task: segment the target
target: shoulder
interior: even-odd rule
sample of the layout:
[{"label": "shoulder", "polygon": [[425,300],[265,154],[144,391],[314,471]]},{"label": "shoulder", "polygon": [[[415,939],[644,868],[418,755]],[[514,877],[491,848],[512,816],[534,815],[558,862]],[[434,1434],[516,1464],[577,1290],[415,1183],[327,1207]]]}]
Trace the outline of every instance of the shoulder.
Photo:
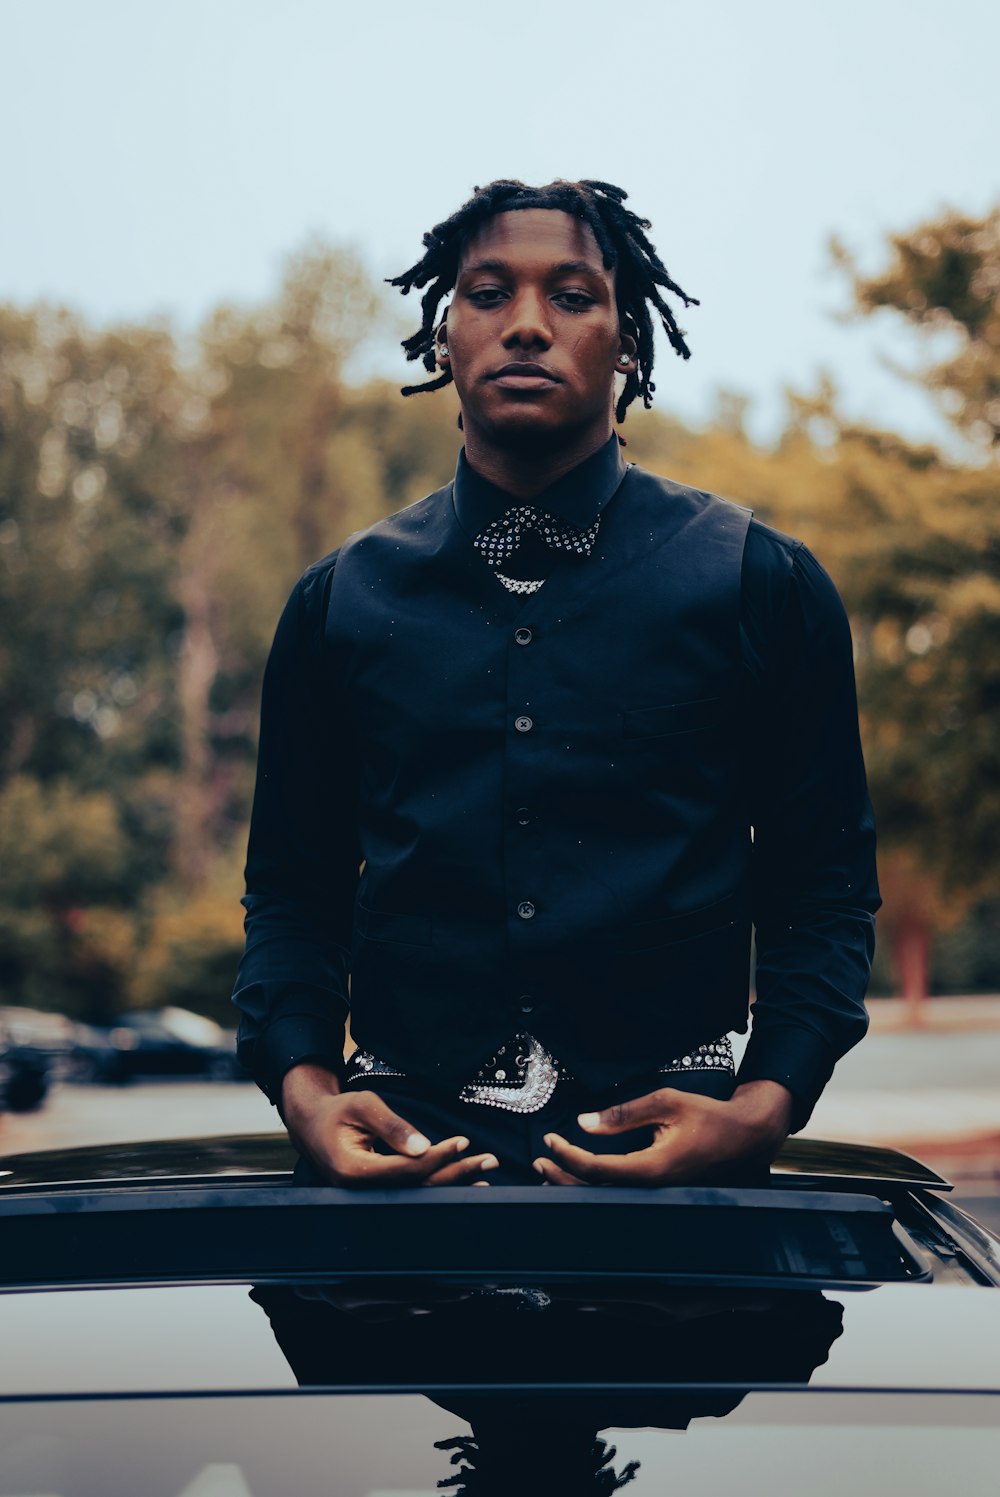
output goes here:
[{"label": "shoulder", "polygon": [[742,579],[744,600],[749,606],[771,613],[779,612],[786,601],[789,588],[805,547],[802,541],[753,518],[748,528],[743,559]]},{"label": "shoulder", "polygon": [[358,552],[375,550],[379,552],[390,546],[425,544],[437,535],[442,526],[446,526],[453,515],[452,494],[454,483],[450,482],[442,488],[350,535],[339,550],[342,561]]},{"label": "shoulder", "polygon": [[837,618],[844,617],[844,609],[836,586],[827,570],[804,542],[754,519],[749,527],[744,556],[743,581],[745,596],[764,602],[768,600],[779,608],[785,608],[794,600],[806,617],[815,619],[824,615]]},{"label": "shoulder", "polygon": [[299,580],[296,590],[306,600],[328,591],[339,562],[342,566],[351,554],[369,547],[397,543],[404,539],[422,535],[446,514],[449,508],[453,486],[451,482],[423,498],[349,535],[340,546],[310,565]]},{"label": "shoulder", "polygon": [[451,484],[425,498],[350,535],[341,545],[311,564],[299,578],[288,600],[282,621],[285,631],[304,634],[317,642],[324,634],[332,598],[338,596],[357,563],[380,561],[389,551],[396,560],[409,549],[426,549],[431,534],[439,529],[450,506]]},{"label": "shoulder", "polygon": [[349,535],[340,546],[312,564],[299,579],[297,590],[306,606],[320,606],[327,597],[338,567],[342,570],[350,558],[360,551],[383,548],[423,534],[441,514],[452,492],[450,484],[420,500]]},{"label": "shoulder", "polygon": [[840,595],[828,572],[804,542],[754,519],[749,526],[744,553],[742,579],[741,634],[746,657],[755,675],[768,665],[781,672],[810,661],[817,666],[834,658],[851,657],[850,625]]},{"label": "shoulder", "polygon": [[765,569],[788,571],[799,553],[806,549],[802,540],[778,530],[754,516],[748,529],[747,546],[749,564]]},{"label": "shoulder", "polygon": [[753,520],[749,509],[709,491],[693,487],[634,465],[628,469],[622,485],[629,522],[665,540],[685,545],[697,554],[728,558],[727,571],[738,582],[748,527]]},{"label": "shoulder", "polygon": [[296,583],[288,602],[285,612],[310,633],[321,631],[333,578],[342,547],[338,547],[309,566]]},{"label": "shoulder", "polygon": [[752,514],[750,509],[710,491],[691,486],[666,476],[655,473],[636,464],[630,464],[625,477],[632,494],[658,499],[668,498],[675,506],[680,504],[694,511],[715,513],[721,517],[741,518],[744,525]]}]

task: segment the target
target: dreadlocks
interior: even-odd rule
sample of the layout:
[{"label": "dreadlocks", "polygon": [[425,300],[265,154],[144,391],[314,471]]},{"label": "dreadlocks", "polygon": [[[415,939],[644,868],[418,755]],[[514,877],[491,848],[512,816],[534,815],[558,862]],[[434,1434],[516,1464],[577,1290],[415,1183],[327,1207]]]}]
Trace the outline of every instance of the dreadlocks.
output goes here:
[{"label": "dreadlocks", "polygon": [[[556,181],[537,189],[511,179],[500,179],[474,191],[473,196],[452,215],[423,236],[424,256],[411,268],[388,282],[407,295],[411,289],[428,287],[421,301],[422,322],[418,331],[402,342],[408,361],[420,359],[427,372],[435,372],[435,324],[440,303],[456,284],[460,258],[465,244],[486,221],[503,212],[537,208],[562,210],[584,221],[592,229],[607,270],[615,270],[618,311],[624,328],[637,342],[636,370],[628,373],[615,412],[617,422],[623,422],[628,406],[640,395],[645,408],[650,408],[655,387],[651,379],[654,356],[654,333],[650,307],[654,307],[673,349],[685,359],[691,356],[685,338],[659,288],[675,295],[687,306],[700,304],[673,282],[646,233],[652,225],[624,206],[627,193],[615,185],[596,180]],[[434,379],[402,389],[403,396],[440,389],[453,381],[450,368]]]}]

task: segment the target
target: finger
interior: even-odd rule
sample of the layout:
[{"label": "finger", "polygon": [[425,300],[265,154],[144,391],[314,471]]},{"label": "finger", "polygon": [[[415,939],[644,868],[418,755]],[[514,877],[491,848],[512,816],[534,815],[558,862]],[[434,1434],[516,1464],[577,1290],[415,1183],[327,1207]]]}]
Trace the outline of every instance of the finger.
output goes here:
[{"label": "finger", "polygon": [[540,1174],[547,1183],[565,1185],[582,1185],[584,1181],[564,1170],[552,1160],[542,1157],[535,1160],[533,1164],[534,1169]]},{"label": "finger", "polygon": [[548,1134],[544,1141],[562,1170],[576,1174],[583,1183],[633,1183],[644,1184],[657,1183],[660,1173],[655,1149],[650,1148],[621,1155],[596,1154],[569,1143],[556,1134]]},{"label": "finger", "polygon": [[649,1187],[709,1180],[725,1168],[725,1161],[706,1159],[703,1154],[686,1149],[679,1150],[674,1143],[662,1139],[647,1148],[620,1155],[599,1155],[580,1149],[555,1135],[550,1135],[544,1140],[563,1165],[577,1171],[586,1183],[614,1183],[624,1185],[632,1184]]},{"label": "finger", "polygon": [[676,1114],[682,1104],[685,1095],[673,1088],[663,1088],[653,1092],[612,1106],[599,1112],[582,1113],[576,1120],[582,1129],[594,1134],[615,1134],[667,1122]]},{"label": "finger", "polygon": [[394,1149],[399,1154],[414,1157],[424,1156],[431,1146],[430,1140],[397,1114],[374,1092],[362,1092],[355,1095],[349,1115],[350,1121],[356,1125],[360,1125]]},{"label": "finger", "polygon": [[446,1165],[424,1178],[424,1185],[446,1185],[466,1183],[480,1173],[498,1169],[499,1162],[495,1155],[485,1154],[463,1158]]},{"label": "finger", "polygon": [[367,1186],[386,1186],[409,1183],[420,1184],[425,1178],[454,1160],[456,1153],[468,1146],[468,1140],[459,1138],[447,1140],[430,1147],[419,1157],[396,1154],[381,1154],[366,1146],[345,1144],[334,1151],[331,1163],[339,1182]]}]

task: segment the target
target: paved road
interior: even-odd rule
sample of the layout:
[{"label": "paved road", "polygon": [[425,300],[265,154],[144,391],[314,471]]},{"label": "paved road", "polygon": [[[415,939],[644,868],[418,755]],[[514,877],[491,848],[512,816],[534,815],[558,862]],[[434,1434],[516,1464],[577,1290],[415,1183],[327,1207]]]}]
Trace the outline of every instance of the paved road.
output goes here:
[{"label": "paved road", "polygon": [[64,1085],[55,1087],[45,1105],[33,1114],[0,1114],[0,1155],[34,1150],[92,1144],[237,1133],[270,1131],[281,1127],[277,1114],[257,1088],[251,1084],[193,1081],[154,1081],[119,1087]]},{"label": "paved road", "polygon": [[844,1057],[837,1067],[833,1088],[837,1091],[861,1091],[898,1092],[932,1088],[986,1090],[1000,1098],[1000,1030],[950,1032],[941,1030],[912,1032],[883,1032],[873,1029],[862,1043]]}]

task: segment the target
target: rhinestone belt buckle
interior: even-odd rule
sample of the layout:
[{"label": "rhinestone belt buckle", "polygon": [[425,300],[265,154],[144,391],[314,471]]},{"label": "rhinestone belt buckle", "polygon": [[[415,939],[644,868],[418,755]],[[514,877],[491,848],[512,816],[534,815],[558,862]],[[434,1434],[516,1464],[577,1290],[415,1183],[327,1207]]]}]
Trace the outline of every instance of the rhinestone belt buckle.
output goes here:
[{"label": "rhinestone belt buckle", "polygon": [[[544,1107],[554,1093],[560,1072],[557,1062],[533,1036],[517,1035],[510,1045],[501,1048],[480,1074],[482,1079],[465,1086],[460,1093],[460,1100],[466,1103],[490,1106],[520,1114],[534,1113]],[[503,1060],[509,1049],[516,1049],[515,1061],[519,1085],[508,1085],[506,1069],[497,1063]]]}]

